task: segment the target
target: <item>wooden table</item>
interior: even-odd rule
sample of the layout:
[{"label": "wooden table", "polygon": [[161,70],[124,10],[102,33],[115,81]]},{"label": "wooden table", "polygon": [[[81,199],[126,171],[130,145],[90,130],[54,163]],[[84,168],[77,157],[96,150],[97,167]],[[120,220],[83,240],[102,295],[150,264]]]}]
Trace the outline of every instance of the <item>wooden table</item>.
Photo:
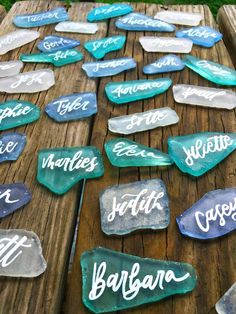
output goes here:
[{"label": "wooden table", "polygon": [[[180,117],[180,124],[129,136],[138,142],[167,152],[167,140],[169,136],[189,134],[202,131],[215,131],[236,132],[235,111],[216,110],[177,104],[173,100],[172,90],[149,100],[141,101],[127,105],[116,107],[109,102],[104,94],[104,87],[107,82],[147,78],[142,73],[142,66],[158,58],[161,54],[145,53],[138,42],[139,37],[145,33],[117,31],[112,20],[105,23],[99,23],[99,32],[95,35],[83,35],[69,34],[70,37],[79,38],[83,44],[86,40],[117,34],[127,34],[127,43],[122,50],[109,54],[106,59],[128,56],[134,56],[138,63],[137,69],[116,76],[94,80],[89,80],[81,69],[82,62],[55,69],[56,85],[48,91],[30,95],[15,95],[14,98],[27,100],[38,105],[42,110],[48,102],[57,97],[74,92],[91,91],[98,91],[98,114],[93,118],[88,118],[82,121],[59,124],[52,121],[44,112],[38,122],[16,129],[27,133],[27,147],[17,162],[0,164],[1,184],[21,181],[25,182],[34,195],[31,204],[0,221],[0,228],[24,228],[36,232],[42,242],[43,252],[48,264],[46,272],[37,279],[0,278],[0,314],[48,314],[62,312],[67,314],[79,314],[90,313],[83,305],[81,299],[81,281],[80,258],[81,253],[97,246],[101,246],[144,257],[190,262],[198,271],[198,285],[192,293],[167,299],[160,302],[135,309],[121,312],[127,314],[190,314],[195,313],[200,314],[215,313],[214,306],[219,297],[236,281],[236,261],[234,257],[236,250],[235,233],[209,242],[203,242],[181,237],[175,222],[175,217],[188,208],[208,191],[214,189],[235,186],[235,174],[236,164],[235,155],[231,155],[214,169],[202,177],[194,179],[182,173],[174,166],[164,170],[154,167],[117,169],[111,166],[104,152],[103,143],[116,136],[107,131],[107,119],[111,117],[167,106],[175,109]],[[125,183],[147,178],[161,178],[165,181],[170,199],[171,222],[168,228],[160,232],[149,231],[133,233],[123,237],[107,237],[101,232],[98,199],[99,192],[108,186],[119,183]],[[81,185],[76,186],[63,196],[54,195],[36,181],[37,150],[44,148],[66,146],[95,145],[103,152],[105,167],[105,174],[103,178],[87,181],[84,189],[83,200],[80,214]],[[60,4],[52,1],[30,1],[16,3],[1,24],[1,33],[6,33],[15,29],[11,22],[14,15],[50,9]],[[222,40],[211,49],[201,48],[194,46],[192,54],[202,58],[206,58],[231,66],[233,65]],[[152,77],[170,77],[174,84],[183,83],[207,86],[214,85],[187,69],[173,74],[158,75]],[[203,13],[205,18],[202,24],[217,27],[208,7],[199,5],[193,6],[170,6],[169,9]],[[87,13],[98,4],[90,3],[74,3],[68,12],[72,20],[85,21]],[[34,42],[3,56],[2,60],[18,59],[21,53],[38,51]],[[133,4],[135,10],[153,16],[161,7],[157,5],[143,4]],[[54,26],[39,27],[41,37],[54,33]],[[24,71],[50,67],[45,65],[25,64]],[[1,95],[1,102],[13,96]],[[93,59],[85,53],[85,62]],[[75,247],[73,243],[73,236],[77,237]],[[85,52],[81,45],[80,51]],[[79,220],[78,231],[76,226]]]}]

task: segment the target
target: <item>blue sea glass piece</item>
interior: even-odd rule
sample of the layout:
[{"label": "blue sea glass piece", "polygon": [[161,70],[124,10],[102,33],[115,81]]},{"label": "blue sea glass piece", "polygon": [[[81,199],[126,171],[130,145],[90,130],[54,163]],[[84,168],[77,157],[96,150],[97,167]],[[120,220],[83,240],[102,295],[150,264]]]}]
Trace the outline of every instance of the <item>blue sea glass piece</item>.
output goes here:
[{"label": "blue sea glass piece", "polygon": [[0,130],[4,130],[12,128],[29,123],[33,122],[39,119],[40,115],[40,109],[36,106],[29,102],[24,101],[20,100],[9,100],[4,103],[0,104]]},{"label": "blue sea glass piece", "polygon": [[15,183],[11,184],[6,184],[0,185],[0,218],[2,218],[9,215],[18,209],[30,202],[31,198],[31,194],[25,184],[21,183]]},{"label": "blue sea glass piece", "polygon": [[96,93],[87,92],[89,93],[78,93],[62,96],[56,99],[51,102],[46,106],[45,111],[50,117],[58,122],[61,122],[75,120],[91,116],[97,112],[97,104]]},{"label": "blue sea glass piece", "polygon": [[210,47],[214,46],[214,44],[222,39],[223,35],[214,29],[208,26],[200,26],[198,27],[194,27],[190,28],[182,29],[176,32],[176,37],[181,38],[187,38],[193,41],[194,44],[197,45],[205,47]]},{"label": "blue sea glass piece", "polygon": [[187,55],[184,60],[186,66],[188,67],[203,77],[212,82],[216,84],[232,86],[236,86],[236,71],[230,68],[212,61],[206,60],[202,60],[198,58],[194,57],[190,55]]},{"label": "blue sea glass piece", "polygon": [[76,47],[80,45],[80,41],[72,38],[58,36],[56,35],[48,35],[50,36],[46,36],[43,40],[38,43],[37,47],[40,51],[45,52],[54,52],[60,50],[66,49],[70,49]]},{"label": "blue sea glass piece", "polygon": [[4,134],[0,136],[0,164],[1,162],[10,161],[14,161],[18,159],[24,148],[26,144],[26,138],[25,134],[19,133],[13,132],[15,133],[10,133]]},{"label": "blue sea glass piece", "polygon": [[119,3],[121,4],[116,4],[106,5],[99,7],[97,7],[90,11],[87,16],[87,20],[90,22],[106,20],[107,19],[116,17],[124,15],[129,13],[133,11],[133,9],[130,5],[126,4],[123,4]]},{"label": "blue sea glass piece", "polygon": [[224,159],[231,153],[235,150],[236,146],[236,133],[205,132],[188,135],[172,137],[168,138],[168,152],[171,157],[174,161],[179,169],[183,172],[195,176],[200,176],[202,175],[214,167]]},{"label": "blue sea glass piece", "polygon": [[126,40],[126,37],[122,35],[117,35],[119,36],[115,36],[104,38],[97,40],[89,41],[84,44],[85,49],[91,53],[95,58],[100,59],[104,57],[109,52],[118,50],[122,48]]},{"label": "blue sea glass piece", "polygon": [[176,219],[178,225],[181,233],[186,236],[204,240],[209,239],[216,238],[226,234],[236,229],[236,188],[228,188],[223,190],[217,190],[211,191],[207,193],[198,201],[194,205],[179,216]]},{"label": "blue sea glass piece", "polygon": [[129,140],[125,138],[115,138],[105,143],[105,150],[109,160],[113,166],[119,167],[148,166],[165,166],[173,164],[173,162],[170,157],[166,154],[156,149],[151,148],[133,141]]},{"label": "blue sea glass piece", "polygon": [[169,55],[164,56],[152,63],[143,67],[143,73],[148,74],[153,74],[170,72],[184,70],[182,69],[186,66],[185,65],[179,57],[173,54],[169,54]]},{"label": "blue sea glass piece", "polygon": [[112,76],[118,74],[122,72],[136,67],[136,62],[133,58],[126,57],[122,58],[95,62],[85,63],[82,65],[82,69],[86,72],[87,76],[91,78],[95,77],[99,77]]},{"label": "blue sea glass piece", "polygon": [[152,18],[143,14],[137,13],[131,13],[117,20],[116,20],[115,24],[117,28],[132,31],[150,31],[167,32],[171,32],[175,31],[175,26],[167,23],[163,21],[155,19]]},{"label": "blue sea glass piece", "polygon": [[69,20],[69,17],[65,8],[61,7],[58,7],[52,10],[46,11],[45,11],[37,13],[21,15],[18,15],[13,18],[13,22],[17,27],[28,28],[57,23]]}]

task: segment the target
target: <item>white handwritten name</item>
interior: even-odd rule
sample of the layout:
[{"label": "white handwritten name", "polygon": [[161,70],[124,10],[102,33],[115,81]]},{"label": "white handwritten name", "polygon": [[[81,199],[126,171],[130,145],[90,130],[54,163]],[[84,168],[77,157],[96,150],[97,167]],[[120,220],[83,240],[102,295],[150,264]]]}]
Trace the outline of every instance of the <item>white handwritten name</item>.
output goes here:
[{"label": "white handwritten name", "polygon": [[190,29],[188,30],[184,30],[183,33],[187,34],[191,37],[196,37],[205,38],[205,39],[210,37],[215,38],[217,37],[217,34],[211,31],[207,31],[206,29]]},{"label": "white handwritten name", "polygon": [[213,74],[218,75],[228,75],[231,73],[225,69],[222,69],[220,65],[218,66],[217,64],[213,65],[215,64],[211,64],[206,60],[201,60],[197,62],[196,65],[201,67],[205,69],[209,69]]},{"label": "white handwritten name", "polygon": [[29,106],[24,106],[23,104],[19,103],[14,108],[10,108],[0,109],[0,125],[4,119],[9,118],[13,118],[26,115],[30,113],[30,112],[34,109]]},{"label": "white handwritten name", "polygon": [[89,110],[88,109],[89,101],[81,101],[84,99],[81,97],[77,97],[76,99],[71,102],[69,99],[63,99],[55,101],[54,102],[55,105],[58,105],[57,110],[57,111],[60,115],[64,115],[67,113],[81,109],[83,111]]},{"label": "white handwritten name", "polygon": [[117,94],[118,98],[119,97],[122,95],[132,94],[142,91],[150,90],[154,88],[160,88],[166,85],[166,83],[162,82],[153,82],[151,83],[143,83],[135,84],[132,86],[126,86],[121,84],[116,87],[112,92],[112,94]]},{"label": "white handwritten name", "polygon": [[125,23],[131,25],[141,25],[146,26],[157,27],[161,26],[166,23],[159,20],[154,20],[150,18],[151,19],[137,18],[133,16],[129,16],[131,17],[125,17],[121,19],[122,23]]},{"label": "white handwritten name", "polygon": [[103,49],[107,48],[107,46],[112,45],[118,44],[117,43],[120,39],[120,37],[115,37],[113,38],[109,38],[104,41],[97,41],[93,42],[93,51],[95,51],[100,48],[104,48]]},{"label": "white handwritten name", "polygon": [[49,54],[49,56],[53,57],[54,61],[59,61],[57,60],[65,59],[69,57],[73,57],[77,55],[77,52],[74,50],[66,50],[64,51],[58,51],[54,53]]},{"label": "white handwritten name", "polygon": [[11,196],[11,189],[8,189],[2,193],[0,191],[0,199],[4,199],[5,203],[9,204],[18,202],[19,200],[20,199],[10,200]]},{"label": "white handwritten name", "polygon": [[114,68],[121,66],[123,66],[129,63],[130,61],[130,59],[126,60],[128,59],[125,59],[121,60],[114,60],[106,62],[97,63],[94,69],[93,68],[93,72],[96,72],[100,70],[98,69]]},{"label": "white handwritten name", "polygon": [[0,155],[4,154],[5,153],[10,153],[15,149],[18,144],[18,142],[9,141],[9,142],[5,144],[4,142],[0,141]]},{"label": "white handwritten name", "polygon": [[25,84],[27,86],[29,86],[33,84],[34,83],[42,84],[45,82],[41,79],[45,76],[45,73],[39,73],[41,74],[36,73],[38,74],[24,75],[22,74],[18,76],[18,80],[17,80],[10,85],[10,87],[14,89],[15,88],[19,87],[20,85]]},{"label": "white handwritten name", "polygon": [[203,90],[195,88],[194,88],[188,87],[190,88],[185,89],[182,94],[186,100],[189,96],[196,95],[200,97],[202,97],[211,101],[216,97],[221,96],[223,96],[227,93],[224,91],[208,91],[203,89]]},{"label": "white handwritten name", "polygon": [[98,8],[96,9],[94,14],[96,15],[94,16],[101,14],[106,14],[117,11],[118,10],[125,10],[128,8],[124,6],[125,7],[119,6],[113,6],[111,5],[110,7],[106,8]]},{"label": "white handwritten name", "polygon": [[178,66],[178,64],[174,58],[170,57],[169,58],[162,61],[160,61],[152,63],[152,65],[158,68],[161,68],[165,66]]},{"label": "white handwritten name", "polygon": [[138,145],[134,145],[136,144],[125,146],[128,145],[124,142],[119,142],[117,143],[116,143],[112,151],[117,154],[115,155],[118,156],[133,156],[137,157],[139,156],[143,158],[147,158],[150,157],[158,159],[163,157],[155,155],[155,153],[151,152],[147,152],[145,149],[138,152],[136,150],[138,147]]},{"label": "white handwritten name", "polygon": [[144,124],[149,125],[154,124],[158,121],[162,121],[168,117],[168,113],[167,113],[164,111],[154,111],[156,112],[151,111],[153,112],[148,112],[141,115],[140,114],[138,115],[134,114],[130,119],[130,123],[126,126],[126,129],[130,130],[134,128],[135,126],[139,126],[142,124]]},{"label": "white handwritten name", "polygon": [[59,40],[56,40],[52,42],[48,41],[46,41],[43,43],[43,47],[47,50],[51,50],[53,48],[62,47],[67,45],[70,44],[70,40],[68,40],[64,38],[60,38]]},{"label": "white handwritten name", "polygon": [[41,21],[47,19],[56,18],[54,19],[59,19],[58,12],[49,12],[42,14],[42,13],[29,16],[26,16],[26,17],[29,23],[30,22],[34,22]]}]

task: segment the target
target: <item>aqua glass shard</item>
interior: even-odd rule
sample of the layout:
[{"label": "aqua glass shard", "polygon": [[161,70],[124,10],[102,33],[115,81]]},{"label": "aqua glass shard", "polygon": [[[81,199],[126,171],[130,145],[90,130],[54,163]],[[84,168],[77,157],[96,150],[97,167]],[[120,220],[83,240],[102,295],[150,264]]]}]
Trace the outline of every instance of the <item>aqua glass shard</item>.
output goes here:
[{"label": "aqua glass shard", "polygon": [[45,25],[57,23],[62,21],[66,21],[70,19],[65,8],[61,7],[57,7],[57,8],[51,10],[35,13],[22,15],[18,15],[13,18],[13,23],[18,27],[26,28],[37,27]]},{"label": "aqua glass shard", "polygon": [[40,241],[38,237],[34,232],[25,230],[17,229],[0,229],[0,276],[23,277],[36,277],[42,274],[45,270],[47,266],[46,262],[42,254],[42,249]]},{"label": "aqua glass shard", "polygon": [[158,301],[166,297],[177,294],[184,294],[193,290],[197,280],[195,270],[190,264],[170,261],[158,260],[147,258],[142,258],[118,252],[100,247],[98,247],[90,251],[84,252],[81,257],[82,279],[82,297],[84,305],[94,313],[102,313],[115,312],[121,310],[135,307],[144,304]]},{"label": "aqua glass shard", "polygon": [[121,49],[123,47],[126,40],[126,37],[122,35],[118,35],[120,36],[114,36],[100,39],[86,42],[84,45],[85,49],[92,54],[94,58],[99,59],[103,58],[107,53]]},{"label": "aqua glass shard", "polygon": [[143,67],[143,73],[148,74],[153,74],[170,72],[183,70],[185,66],[185,65],[179,57],[175,55],[171,54],[164,56],[152,63]]},{"label": "aqua glass shard", "polygon": [[17,60],[18,61],[6,61],[0,62],[0,78],[6,77],[18,74],[22,68],[23,67],[23,63],[22,62]]},{"label": "aqua glass shard", "polygon": [[212,47],[216,43],[222,39],[223,35],[214,29],[208,26],[199,26],[201,27],[196,27],[184,29],[182,29],[176,32],[176,37],[181,38],[188,38],[193,41],[193,44],[205,47]]},{"label": "aqua glass shard", "polygon": [[216,84],[222,85],[235,86],[236,86],[236,71],[230,68],[220,64],[208,60],[202,59],[189,55],[184,58],[185,65],[206,79]]},{"label": "aqua glass shard", "polygon": [[56,99],[51,102],[46,106],[45,111],[50,117],[58,122],[63,122],[67,121],[76,120],[88,117],[96,113],[97,111],[97,104],[96,93],[89,92],[85,93],[78,93],[67,95],[62,96]]},{"label": "aqua glass shard", "polygon": [[83,59],[83,54],[77,50],[75,49],[66,49],[62,50],[57,50],[56,52],[50,53],[43,53],[27,54],[23,54],[19,57],[23,62],[44,63],[52,63],[53,65],[58,67],[77,62]]},{"label": "aqua glass shard", "polygon": [[63,194],[67,192],[71,187],[77,183],[82,179],[96,178],[103,176],[104,172],[103,160],[100,151],[96,147],[88,146],[82,147],[64,147],[60,148],[46,149],[39,151],[38,157],[38,161],[37,180],[43,185],[53,192],[57,194]]},{"label": "aqua glass shard", "polygon": [[80,41],[72,38],[65,37],[54,35],[48,35],[50,36],[46,36],[43,40],[38,43],[37,47],[40,51],[45,52],[54,52],[60,50],[66,49],[70,49],[76,47],[80,45]]},{"label": "aqua glass shard", "polygon": [[31,198],[31,194],[25,184],[21,183],[14,183],[12,184],[6,184],[0,185],[0,218],[6,217],[7,216],[14,212],[18,209],[30,202]]},{"label": "aqua glass shard", "polygon": [[236,281],[230,288],[221,298],[216,304],[215,307],[218,314],[235,314],[236,312]]},{"label": "aqua glass shard", "polygon": [[36,31],[23,29],[22,30],[18,30],[8,33],[4,35],[0,36],[0,55],[3,55],[10,51],[20,47],[35,40],[40,37],[40,33]]},{"label": "aqua glass shard", "polygon": [[163,181],[159,179],[154,179],[152,180],[146,180],[120,185],[116,185],[106,188],[100,195],[100,202],[101,224],[103,232],[109,235],[112,234],[120,235],[127,234],[135,230],[144,229],[152,229],[154,230],[168,228],[170,217],[169,203],[165,185]]},{"label": "aqua glass shard", "polygon": [[170,23],[180,25],[195,26],[199,25],[200,21],[203,20],[204,16],[200,13],[185,12],[177,11],[164,10],[156,13],[157,14],[153,17],[156,19],[159,19],[168,23]]},{"label": "aqua glass shard", "polygon": [[212,108],[233,109],[236,107],[236,93],[230,90],[226,89],[213,88],[209,87],[192,85],[182,84],[178,84],[173,86],[173,92],[174,98],[177,103],[189,104],[192,105],[208,107]]},{"label": "aqua glass shard", "polygon": [[168,78],[160,78],[162,79],[146,80],[140,80],[109,83],[105,85],[105,91],[108,99],[114,103],[119,104],[123,104],[134,101],[150,98],[160,94],[166,91],[172,84],[172,80]]},{"label": "aqua glass shard", "polygon": [[146,31],[165,32],[171,32],[175,31],[175,26],[159,20],[155,19],[152,18],[143,14],[137,13],[131,13],[127,15],[116,20],[115,24],[117,28],[130,31]]},{"label": "aqua glass shard", "polygon": [[236,133],[205,132],[188,135],[172,137],[168,138],[168,152],[171,157],[176,164],[179,169],[183,172],[195,176],[200,176],[202,175],[214,167],[224,159],[231,153],[235,150],[236,146]]},{"label": "aqua glass shard", "polygon": [[216,238],[224,235],[236,229],[235,213],[236,207],[236,188],[228,188],[223,190],[217,190],[211,191],[207,193],[198,201],[190,208],[176,218],[177,223],[181,233],[186,236],[204,240],[209,239]]},{"label": "aqua glass shard", "polygon": [[123,138],[116,138],[105,143],[105,150],[109,160],[113,166],[119,167],[150,166],[165,166],[173,164],[173,162],[170,157],[166,154],[160,151],[127,139]]},{"label": "aqua glass shard", "polygon": [[159,109],[155,109],[138,113],[110,118],[108,121],[108,126],[109,130],[115,133],[126,134],[131,134],[148,130],[173,124],[177,123],[179,121],[179,117],[175,111],[168,107],[164,107]]},{"label": "aqua glass shard", "polygon": [[125,57],[123,58],[115,59],[111,60],[99,61],[95,62],[85,63],[82,65],[82,69],[86,72],[87,76],[91,78],[99,77],[112,76],[120,73],[127,70],[132,69],[136,67],[136,62],[133,58]]},{"label": "aqua glass shard", "polygon": [[33,122],[39,119],[40,115],[40,109],[36,106],[29,102],[24,101],[20,100],[8,100],[8,101],[4,103],[0,103],[0,130],[4,130],[12,128]]},{"label": "aqua glass shard", "polygon": [[7,161],[14,161],[18,159],[24,148],[26,144],[26,138],[25,134],[14,132],[11,133],[7,133],[0,136],[0,163]]},{"label": "aqua glass shard", "polygon": [[103,5],[105,6],[97,7],[95,8],[90,11],[87,16],[87,19],[89,22],[100,21],[116,17],[124,15],[129,13],[133,11],[133,9],[130,5],[126,4],[123,4],[119,3],[120,4]]},{"label": "aqua glass shard", "polygon": [[55,26],[55,30],[58,32],[65,32],[74,33],[91,34],[95,34],[98,30],[98,26],[96,23],[78,22],[69,21],[67,22],[61,22]]}]

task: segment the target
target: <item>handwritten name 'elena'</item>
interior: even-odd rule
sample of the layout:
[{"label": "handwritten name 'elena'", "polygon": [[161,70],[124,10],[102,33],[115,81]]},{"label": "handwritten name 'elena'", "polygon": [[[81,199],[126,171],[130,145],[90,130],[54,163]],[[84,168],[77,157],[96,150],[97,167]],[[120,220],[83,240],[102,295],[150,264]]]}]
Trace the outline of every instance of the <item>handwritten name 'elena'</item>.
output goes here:
[{"label": "handwritten name 'elena'", "polygon": [[112,151],[117,154],[115,155],[120,157],[122,156],[126,156],[130,157],[130,156],[146,158],[150,157],[158,159],[163,157],[159,156],[155,155],[156,154],[152,152],[148,152],[144,149],[139,151],[136,150],[138,147],[139,146],[134,144],[126,146],[127,144],[124,142],[120,142],[116,143]]}]

